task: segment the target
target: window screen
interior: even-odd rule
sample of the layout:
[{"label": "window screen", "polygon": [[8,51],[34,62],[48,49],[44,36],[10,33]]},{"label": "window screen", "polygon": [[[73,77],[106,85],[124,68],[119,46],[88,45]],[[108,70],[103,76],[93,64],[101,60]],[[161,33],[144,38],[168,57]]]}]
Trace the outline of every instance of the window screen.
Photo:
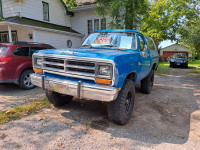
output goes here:
[{"label": "window screen", "polygon": [[3,17],[3,13],[2,4],[2,0],[0,0],[0,17]]},{"label": "window screen", "polygon": [[92,20],[88,20],[88,34],[92,33],[90,32],[93,31],[93,25]]},{"label": "window screen", "polygon": [[106,18],[102,18],[104,19],[101,19],[101,30],[105,30],[106,28]]},{"label": "window screen", "polygon": [[19,47],[21,48],[17,48],[13,53],[13,55],[17,56],[28,57],[29,55],[29,47]]},{"label": "window screen", "polygon": [[94,30],[99,30],[99,19],[94,19]]},{"label": "window screen", "polygon": [[[9,35],[7,31],[5,32],[1,32],[0,35],[0,42],[5,43],[9,42]],[[17,31],[12,31],[12,39],[13,43],[14,41],[18,41],[17,35]]]},{"label": "window screen", "polygon": [[41,2],[43,3],[43,20],[45,21],[49,21],[49,4],[45,2]]}]

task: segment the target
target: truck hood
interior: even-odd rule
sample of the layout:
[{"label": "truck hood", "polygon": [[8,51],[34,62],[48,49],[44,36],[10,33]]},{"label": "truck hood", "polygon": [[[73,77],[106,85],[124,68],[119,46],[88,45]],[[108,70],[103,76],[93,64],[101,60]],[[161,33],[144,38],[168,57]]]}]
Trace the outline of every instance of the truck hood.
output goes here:
[{"label": "truck hood", "polygon": [[121,50],[103,49],[84,49],[81,48],[77,49],[58,49],[52,50],[52,49],[37,51],[36,53],[47,55],[50,54],[55,54],[60,55],[73,56],[82,57],[95,58],[108,59],[112,59],[112,60],[116,57],[118,56],[130,54],[130,52],[125,51]]}]

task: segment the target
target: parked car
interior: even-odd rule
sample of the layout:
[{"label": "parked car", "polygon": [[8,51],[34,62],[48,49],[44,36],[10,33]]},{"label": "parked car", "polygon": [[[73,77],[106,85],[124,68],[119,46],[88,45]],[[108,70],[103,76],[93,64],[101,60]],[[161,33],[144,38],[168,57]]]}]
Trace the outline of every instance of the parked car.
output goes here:
[{"label": "parked car", "polygon": [[53,46],[45,44],[37,43],[18,42],[15,42],[11,43],[0,43],[0,83],[13,83],[18,84],[20,88],[25,89],[31,89],[35,87],[31,82],[30,77],[30,73],[33,73],[32,62],[32,55],[36,50],[51,49],[55,49]]},{"label": "parked car", "polygon": [[172,57],[171,55],[170,63],[170,67],[178,67],[176,66],[188,68],[188,59],[186,54],[184,53],[175,53]]},{"label": "parked car", "polygon": [[108,116],[111,121],[122,125],[127,123],[131,116],[134,108],[135,94],[135,85],[141,81],[141,90],[145,93],[150,93],[153,87],[154,77],[154,71],[158,65],[159,56],[153,40],[149,37],[145,37],[142,33],[132,30],[102,30],[100,31],[93,31],[85,40],[81,48],[77,49],[50,51],[47,50],[35,52],[33,56],[33,63],[35,74],[31,74],[31,82],[35,85],[43,88],[49,101],[55,105],[60,106],[70,102],[75,95],[80,99],[87,99],[108,102]]}]

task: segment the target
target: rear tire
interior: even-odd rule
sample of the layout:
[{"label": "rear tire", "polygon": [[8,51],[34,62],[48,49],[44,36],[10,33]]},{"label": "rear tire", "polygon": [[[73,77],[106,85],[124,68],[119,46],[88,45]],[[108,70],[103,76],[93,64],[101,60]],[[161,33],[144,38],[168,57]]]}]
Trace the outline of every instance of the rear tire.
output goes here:
[{"label": "rear tire", "polygon": [[27,90],[35,88],[35,86],[31,83],[30,76],[31,73],[35,73],[34,72],[33,70],[25,70],[21,75],[19,81],[19,87],[22,89]]},{"label": "rear tire", "polygon": [[126,124],[129,120],[131,117],[133,111],[135,98],[135,85],[133,81],[127,78],[122,89],[119,93],[117,99],[113,101],[108,104],[108,116],[110,120],[117,124],[122,125]]},{"label": "rear tire", "polygon": [[146,94],[150,94],[152,90],[154,81],[154,70],[152,69],[148,76],[141,81],[141,91]]},{"label": "rear tire", "polygon": [[74,96],[64,95],[53,91],[45,90],[46,96],[48,98],[49,102],[51,102],[53,105],[58,106],[62,106],[66,104],[68,104],[72,101],[73,97]]}]

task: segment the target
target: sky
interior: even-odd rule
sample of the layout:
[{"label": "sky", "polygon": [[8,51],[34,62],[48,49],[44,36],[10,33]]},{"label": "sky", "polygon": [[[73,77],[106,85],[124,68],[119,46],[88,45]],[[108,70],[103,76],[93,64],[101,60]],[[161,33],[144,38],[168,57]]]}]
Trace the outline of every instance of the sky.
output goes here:
[{"label": "sky", "polygon": [[164,48],[171,45],[177,43],[175,42],[171,42],[170,40],[166,40],[162,42],[161,43],[159,46],[159,47]]}]

